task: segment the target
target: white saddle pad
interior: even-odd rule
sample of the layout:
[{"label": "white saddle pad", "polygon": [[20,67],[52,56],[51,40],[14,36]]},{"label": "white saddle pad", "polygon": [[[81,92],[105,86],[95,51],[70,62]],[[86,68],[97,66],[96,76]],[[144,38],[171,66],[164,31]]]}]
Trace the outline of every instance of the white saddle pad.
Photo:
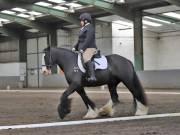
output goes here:
[{"label": "white saddle pad", "polygon": [[[101,58],[94,58],[95,67],[95,71],[97,69],[107,69],[107,65],[108,66],[106,57],[103,55],[101,55]],[[83,66],[81,58],[81,56],[82,55],[78,54],[78,66],[80,70],[84,73],[86,72],[86,70]]]}]

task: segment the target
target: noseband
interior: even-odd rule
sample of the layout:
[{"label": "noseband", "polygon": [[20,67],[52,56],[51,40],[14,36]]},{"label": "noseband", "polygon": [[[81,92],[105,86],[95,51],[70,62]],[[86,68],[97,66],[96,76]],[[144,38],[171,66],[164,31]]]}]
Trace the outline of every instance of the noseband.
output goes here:
[{"label": "noseband", "polygon": [[53,66],[52,61],[51,50],[50,48],[49,55],[49,63],[50,64],[46,65],[45,60],[45,56],[47,51],[45,52],[43,52],[42,59],[42,67],[45,66],[49,68],[51,68]]}]

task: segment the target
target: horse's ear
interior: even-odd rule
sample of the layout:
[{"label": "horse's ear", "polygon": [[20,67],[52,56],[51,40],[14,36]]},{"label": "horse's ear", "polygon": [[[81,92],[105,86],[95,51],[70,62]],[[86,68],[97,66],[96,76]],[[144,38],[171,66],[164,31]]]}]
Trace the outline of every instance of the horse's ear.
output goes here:
[{"label": "horse's ear", "polygon": [[50,51],[50,46],[49,46],[42,51],[44,52]]}]

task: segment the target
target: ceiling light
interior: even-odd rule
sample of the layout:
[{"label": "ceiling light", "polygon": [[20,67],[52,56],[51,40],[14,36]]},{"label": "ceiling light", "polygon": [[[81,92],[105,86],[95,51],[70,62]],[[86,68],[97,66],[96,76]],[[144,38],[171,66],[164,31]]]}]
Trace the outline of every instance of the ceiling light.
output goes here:
[{"label": "ceiling light", "polygon": [[27,13],[33,15],[37,16],[42,15],[42,13],[34,11],[31,11]]},{"label": "ceiling light", "polygon": [[67,7],[59,6],[55,6],[52,8],[59,10],[67,10],[68,8]]},{"label": "ceiling light", "polygon": [[22,14],[18,14],[17,16],[25,18],[29,18],[30,16],[31,15],[24,14],[20,13]]},{"label": "ceiling light", "polygon": [[2,13],[14,15],[17,13],[9,10],[4,10],[0,12],[2,12]]},{"label": "ceiling light", "polygon": [[171,22],[169,21],[167,21],[155,18],[146,16],[143,18],[146,18],[152,20],[161,22],[169,24],[171,24]]},{"label": "ceiling light", "polygon": [[72,13],[75,13],[75,10],[73,6],[70,6],[68,11]]},{"label": "ceiling light", "polygon": [[83,5],[76,3],[69,3],[65,5],[70,6],[71,6],[75,8],[81,7]]},{"label": "ceiling light", "polygon": [[36,33],[40,31],[37,29],[27,29],[29,30],[25,30],[32,33]]},{"label": "ceiling light", "polygon": [[1,18],[0,17],[0,22],[9,22],[9,20]]},{"label": "ceiling light", "polygon": [[67,1],[61,0],[48,0],[48,1],[60,4],[61,3],[65,3]]},{"label": "ceiling light", "polygon": [[35,3],[36,5],[48,7],[53,5],[52,4],[45,2],[39,2]]},{"label": "ceiling light", "polygon": [[29,18],[31,20],[35,20],[35,19],[34,15],[31,14]]},{"label": "ceiling light", "polygon": [[113,21],[113,23],[121,24],[121,25],[133,27],[133,24],[129,22],[118,20],[117,21]]},{"label": "ceiling light", "polygon": [[144,20],[143,19],[143,24],[156,27],[162,26],[162,24],[157,23]]},{"label": "ceiling light", "polygon": [[26,9],[15,7],[17,8],[12,8],[12,10],[22,12],[26,12],[27,10]]},{"label": "ceiling light", "polygon": [[125,3],[125,0],[116,0],[116,3],[120,4]]},{"label": "ceiling light", "polygon": [[116,3],[120,4],[125,3],[125,0],[103,0],[110,3]]},{"label": "ceiling light", "polygon": [[116,1],[114,0],[103,0],[110,3],[114,3]]},{"label": "ceiling light", "polygon": [[178,14],[173,12],[169,12],[167,13],[163,13],[163,15],[164,15],[178,19],[180,19],[180,14]]}]

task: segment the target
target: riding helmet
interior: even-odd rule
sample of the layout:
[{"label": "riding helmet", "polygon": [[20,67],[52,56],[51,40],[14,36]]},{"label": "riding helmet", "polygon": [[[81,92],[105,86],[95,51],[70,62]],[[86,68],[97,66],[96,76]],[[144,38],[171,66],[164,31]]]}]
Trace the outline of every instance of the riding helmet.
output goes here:
[{"label": "riding helmet", "polygon": [[82,22],[83,21],[87,20],[89,22],[93,21],[92,20],[91,15],[88,13],[82,13],[79,18]]}]

